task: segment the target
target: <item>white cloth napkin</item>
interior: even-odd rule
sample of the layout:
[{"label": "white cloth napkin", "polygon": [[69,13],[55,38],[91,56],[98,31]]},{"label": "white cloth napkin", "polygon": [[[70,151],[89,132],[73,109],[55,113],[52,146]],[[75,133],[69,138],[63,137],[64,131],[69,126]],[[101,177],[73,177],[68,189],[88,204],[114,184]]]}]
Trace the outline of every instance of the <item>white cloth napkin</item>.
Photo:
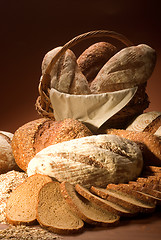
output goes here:
[{"label": "white cloth napkin", "polygon": [[97,130],[101,125],[118,112],[131,100],[137,91],[137,87],[126,89],[118,91],[99,94],[81,95],[74,95],[63,93],[58,91],[51,87],[50,94],[50,99],[52,106],[54,110],[54,116],[57,121],[62,120],[68,118],[72,118],[78,120],[85,123],[88,127],[91,126],[91,128]]}]

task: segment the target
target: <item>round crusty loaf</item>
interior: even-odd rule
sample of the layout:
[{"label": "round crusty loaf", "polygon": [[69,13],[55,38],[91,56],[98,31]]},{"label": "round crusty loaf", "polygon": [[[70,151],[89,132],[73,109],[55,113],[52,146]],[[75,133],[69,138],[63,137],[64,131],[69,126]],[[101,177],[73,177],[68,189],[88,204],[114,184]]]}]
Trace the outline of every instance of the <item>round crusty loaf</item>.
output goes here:
[{"label": "round crusty loaf", "polygon": [[13,136],[13,134],[9,132],[1,131],[0,132],[0,174],[5,173],[12,170],[17,170],[19,169],[16,163],[12,152],[11,143]]},{"label": "round crusty loaf", "polygon": [[82,123],[76,120],[72,119],[66,119],[62,121],[57,121],[51,120],[47,118],[41,118],[27,123],[16,130],[13,137],[12,142],[12,148],[15,160],[17,164],[22,170],[26,171],[29,161],[34,157],[37,152],[50,145],[65,141],[76,138],[92,135],[91,131]]},{"label": "round crusty loaf", "polygon": [[149,112],[146,112],[136,117],[129,125],[126,129],[127,130],[139,132],[148,132],[152,134],[155,134],[159,136],[159,132],[157,132],[159,128],[160,126],[161,128],[161,112],[153,111]]},{"label": "round crusty loaf", "polygon": [[98,42],[94,44],[93,44],[89,47],[81,54],[77,60],[78,65],[80,69],[85,76],[88,82],[90,83],[95,78],[99,71],[108,60],[115,54],[117,50],[116,47],[111,44],[107,42]]},{"label": "round crusty loaf", "polygon": [[126,182],[133,179],[136,179],[141,172],[143,164],[142,154],[139,148],[136,143],[120,137],[113,135],[98,135],[85,137],[64,142],[49,146],[38,153],[35,156],[30,162],[27,170],[28,176],[37,173],[45,174],[55,178],[56,179],[61,182],[63,181],[67,181],[73,184],[79,183],[88,188],[92,185],[99,186],[105,186],[109,183],[113,183]]}]

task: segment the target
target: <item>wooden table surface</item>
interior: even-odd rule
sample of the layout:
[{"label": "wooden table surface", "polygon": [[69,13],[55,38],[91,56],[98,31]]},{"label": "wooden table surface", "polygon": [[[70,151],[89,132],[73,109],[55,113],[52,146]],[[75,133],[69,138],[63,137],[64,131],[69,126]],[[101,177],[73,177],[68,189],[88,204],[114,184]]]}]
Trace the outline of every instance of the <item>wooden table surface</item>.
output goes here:
[{"label": "wooden table surface", "polygon": [[[141,215],[140,217],[130,218],[132,219],[127,218],[120,220],[120,222],[118,226],[112,228],[94,227],[88,227],[86,226],[83,232],[77,235],[64,236],[60,236],[62,239],[67,240],[119,240],[145,240],[143,239],[150,240],[160,240],[161,238],[161,206],[158,206],[155,211],[155,212],[149,215]],[[7,225],[0,224],[0,229],[3,229],[7,227]]]}]

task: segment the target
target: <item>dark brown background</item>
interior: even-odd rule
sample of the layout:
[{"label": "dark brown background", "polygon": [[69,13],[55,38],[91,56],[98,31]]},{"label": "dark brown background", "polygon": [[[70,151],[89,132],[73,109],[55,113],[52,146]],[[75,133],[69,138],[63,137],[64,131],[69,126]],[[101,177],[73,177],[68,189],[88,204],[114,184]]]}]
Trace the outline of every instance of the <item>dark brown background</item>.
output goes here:
[{"label": "dark brown background", "polygon": [[38,85],[41,72],[41,63],[45,53],[52,49],[65,43],[74,37],[82,33],[93,30],[103,29],[115,31],[121,33],[135,43],[133,44],[145,43],[154,48],[157,52],[158,57],[156,66],[152,76],[149,80],[147,90],[151,103],[148,110],[154,110],[161,111],[161,107],[160,103],[161,97],[160,93],[161,81],[161,36],[160,21],[161,19],[159,6],[155,0],[153,2],[144,0],[140,1],[118,0],[107,1],[99,0],[80,1],[72,0],[65,1],[57,0],[47,0],[43,1],[39,0],[26,1],[16,0],[17,1],[7,0],[0,0],[0,31],[1,35],[0,42],[0,100],[0,129],[2,130],[14,132],[17,128],[25,123],[38,117],[35,108],[35,102],[38,95]]}]

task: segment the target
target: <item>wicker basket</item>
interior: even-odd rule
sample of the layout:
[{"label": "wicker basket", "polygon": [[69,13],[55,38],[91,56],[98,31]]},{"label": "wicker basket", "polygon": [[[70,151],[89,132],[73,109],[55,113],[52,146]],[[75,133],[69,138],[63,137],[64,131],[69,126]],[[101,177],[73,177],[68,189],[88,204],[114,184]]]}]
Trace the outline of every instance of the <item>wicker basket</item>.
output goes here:
[{"label": "wicker basket", "polygon": [[[119,41],[127,46],[131,46],[134,44],[126,38],[126,37],[121,34],[112,31],[104,30],[99,30],[97,31],[91,31],[80,35],[74,38],[65,44],[60,50],[53,58],[42,77],[41,77],[38,89],[39,89],[39,95],[36,101],[36,109],[39,114],[43,117],[54,119],[54,110],[52,107],[49,96],[50,88],[50,80],[51,82],[50,74],[51,70],[58,59],[64,54],[66,50],[72,47],[82,41],[90,38],[99,37],[109,37],[115,39]],[[104,124],[103,128],[110,127],[115,127],[117,128],[124,127],[125,122],[128,122],[136,116],[140,114],[147,108],[149,104],[148,97],[145,92],[146,84],[143,84],[137,92],[131,101],[120,111],[116,114]],[[141,96],[141,98],[138,97]]]}]

